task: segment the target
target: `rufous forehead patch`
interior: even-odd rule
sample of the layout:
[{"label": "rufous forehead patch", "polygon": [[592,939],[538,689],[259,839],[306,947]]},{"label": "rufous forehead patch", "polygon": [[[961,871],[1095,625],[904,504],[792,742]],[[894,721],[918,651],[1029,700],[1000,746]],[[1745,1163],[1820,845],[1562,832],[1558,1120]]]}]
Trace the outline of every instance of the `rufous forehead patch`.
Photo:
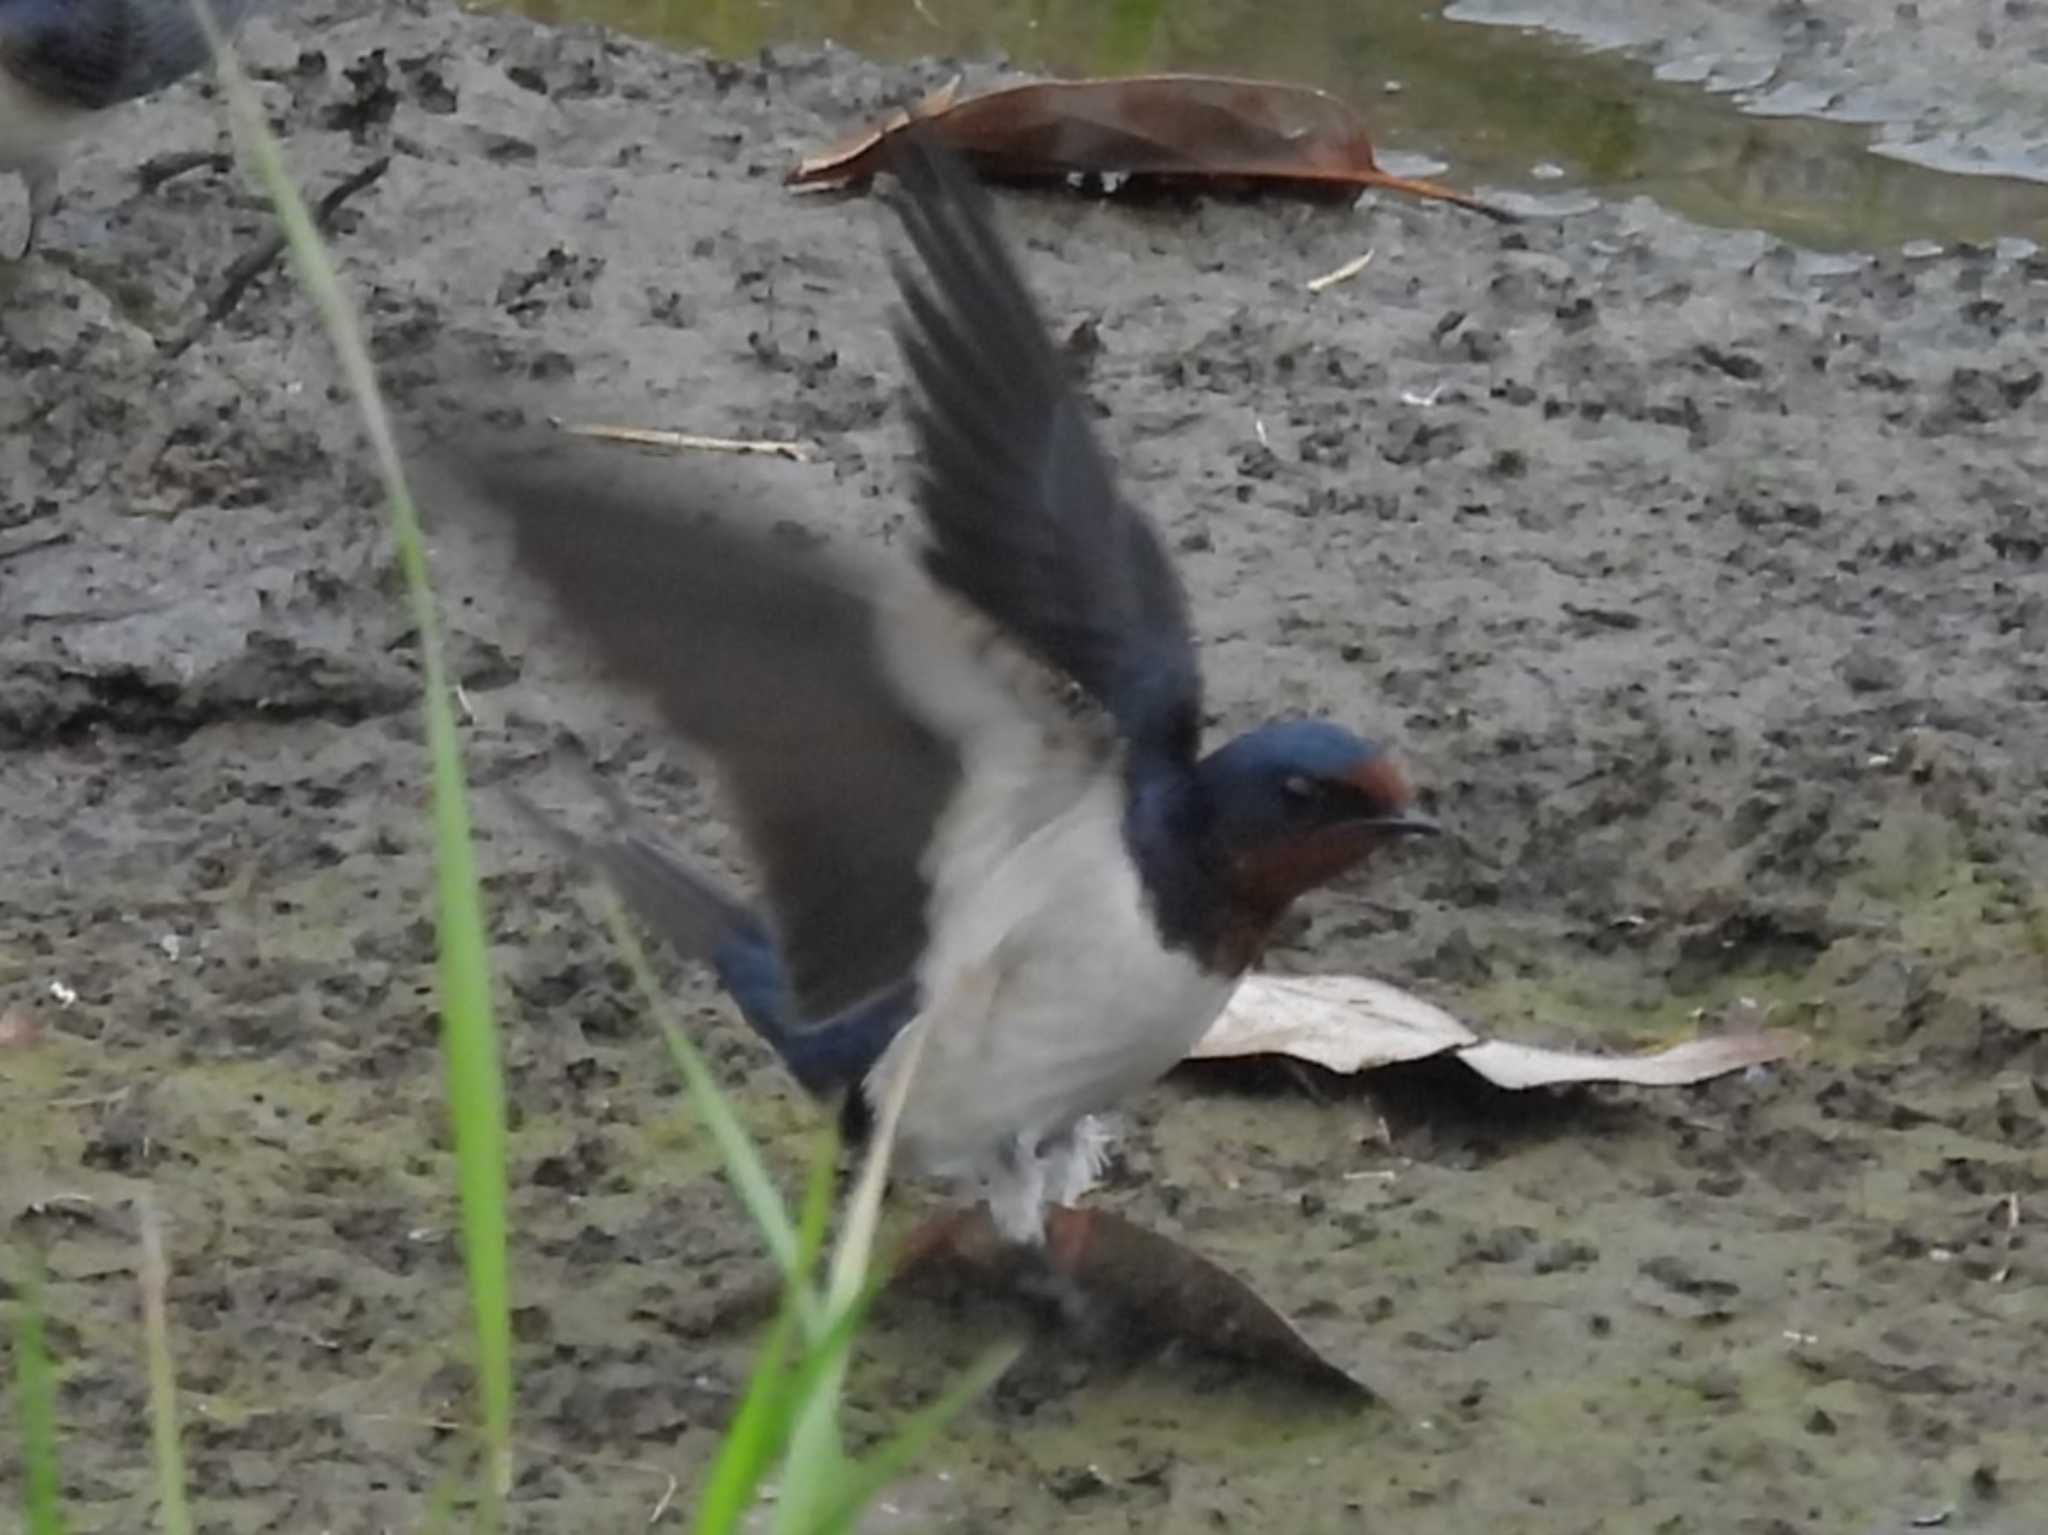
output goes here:
[{"label": "rufous forehead patch", "polygon": [[1396,813],[1408,809],[1413,799],[1413,790],[1403,769],[1391,754],[1376,755],[1347,776],[1349,782],[1384,813]]}]

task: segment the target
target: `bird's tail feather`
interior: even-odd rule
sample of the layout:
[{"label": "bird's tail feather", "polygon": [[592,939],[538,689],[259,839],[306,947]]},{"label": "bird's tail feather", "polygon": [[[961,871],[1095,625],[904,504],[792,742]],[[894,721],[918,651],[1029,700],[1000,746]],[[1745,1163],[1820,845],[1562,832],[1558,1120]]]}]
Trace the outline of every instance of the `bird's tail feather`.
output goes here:
[{"label": "bird's tail feather", "polygon": [[708,964],[753,1031],[771,1047],[805,1089],[821,1099],[844,1095],[845,1125],[851,1140],[865,1135],[866,1103],[860,1087],[890,1042],[916,1012],[918,988],[909,976],[828,1019],[811,1022],[798,1018],[783,957],[770,926],[667,846],[636,828],[633,813],[611,787],[593,779],[592,785],[609,806],[615,831],[603,836],[579,836],[513,789],[501,791],[524,819],[573,862],[610,880],[634,915],[683,957]]},{"label": "bird's tail feather", "polygon": [[787,977],[773,934],[753,912],[665,846],[632,827],[628,810],[607,785],[600,788],[611,806],[616,831],[608,835],[587,837],[573,833],[513,788],[502,792],[523,818],[569,859],[611,881],[632,914],[682,957],[708,965],[734,1000],[748,1024],[787,1061],[794,1023]]}]

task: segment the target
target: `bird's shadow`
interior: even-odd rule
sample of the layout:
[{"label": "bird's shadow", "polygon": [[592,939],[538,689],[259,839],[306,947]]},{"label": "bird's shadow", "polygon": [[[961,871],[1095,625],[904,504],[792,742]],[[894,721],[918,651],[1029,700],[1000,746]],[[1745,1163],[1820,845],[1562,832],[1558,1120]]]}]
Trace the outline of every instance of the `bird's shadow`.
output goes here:
[{"label": "bird's shadow", "polygon": [[1451,1054],[1347,1075],[1281,1055],[1184,1062],[1172,1077],[1182,1089],[1201,1095],[1299,1099],[1371,1110],[1383,1123],[1392,1149],[1416,1162],[1466,1168],[1486,1165],[1564,1137],[1606,1138],[1627,1129],[1643,1112],[1640,1105],[1608,1088],[1578,1084],[1510,1090],[1489,1082]]},{"label": "bird's shadow", "polygon": [[[984,1208],[955,1208],[927,1219],[898,1244],[890,1278],[878,1292],[864,1330],[866,1351],[900,1371],[965,1366],[994,1340],[1017,1339],[1023,1351],[1004,1377],[997,1398],[1026,1414],[1037,1404],[1084,1388],[1101,1389],[1134,1382],[1175,1394],[1198,1396],[1227,1392],[1275,1410],[1353,1411],[1377,1400],[1372,1388],[1326,1353],[1240,1279],[1185,1245],[1109,1211],[1052,1206],[1047,1211],[1048,1239],[1044,1249],[1021,1248],[997,1236]],[[734,1294],[721,1310],[720,1327],[764,1324],[776,1306],[776,1287],[765,1281]]]},{"label": "bird's shadow", "polygon": [[1105,1393],[1130,1388],[1188,1400],[1229,1398],[1236,1407],[1263,1415],[1352,1413],[1380,1406],[1376,1392],[1298,1339],[1219,1347],[1178,1319],[1149,1310],[1128,1297],[1092,1292],[1080,1308],[1049,1297],[1032,1286],[996,1281],[980,1267],[957,1267],[893,1284],[879,1298],[870,1321],[869,1342],[880,1355],[914,1363],[918,1372],[963,1368],[993,1340],[1016,1339],[1022,1351],[994,1388],[994,1404],[1009,1417],[1024,1417],[1084,1393]]}]

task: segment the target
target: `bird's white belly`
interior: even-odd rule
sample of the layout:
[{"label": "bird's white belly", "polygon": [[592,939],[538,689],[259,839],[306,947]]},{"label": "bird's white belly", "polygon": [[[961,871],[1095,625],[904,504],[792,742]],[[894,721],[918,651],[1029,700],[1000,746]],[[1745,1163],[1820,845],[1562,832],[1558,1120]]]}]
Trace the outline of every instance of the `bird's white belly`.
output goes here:
[{"label": "bird's white belly", "polygon": [[922,978],[927,1002],[916,1023],[883,1058],[869,1092],[878,1102],[920,1032],[915,1069],[898,1130],[902,1155],[916,1169],[945,1176],[980,1172],[1021,1138],[1029,1146],[1109,1107],[1161,1077],[1183,1058],[1222,1010],[1235,981],[1203,970],[1190,955],[1165,948],[1121,833],[1121,788],[1113,780],[1089,787],[1072,807],[1008,854],[976,884],[951,886]]},{"label": "bird's white belly", "polygon": [[45,163],[84,126],[90,114],[78,109],[54,106],[0,68],[0,170],[22,170]]},{"label": "bird's white belly", "polygon": [[1029,1144],[1067,1128],[1083,1116],[1105,1111],[1155,1081],[1182,1060],[1219,1014],[1232,988],[1229,980],[1204,974],[1189,960],[1156,947],[1150,951],[1098,952],[1085,959],[1073,947],[1047,951],[1046,960],[1009,971],[990,996],[985,1027],[936,1028],[925,1044],[899,1126],[901,1150],[910,1165],[934,1174],[977,1172],[1008,1143],[1020,1139]]}]

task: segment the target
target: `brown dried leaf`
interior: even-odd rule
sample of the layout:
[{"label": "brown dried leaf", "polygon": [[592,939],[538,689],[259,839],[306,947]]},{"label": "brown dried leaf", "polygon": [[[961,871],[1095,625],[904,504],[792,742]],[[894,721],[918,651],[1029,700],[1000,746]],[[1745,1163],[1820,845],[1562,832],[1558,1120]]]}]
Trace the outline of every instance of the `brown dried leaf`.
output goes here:
[{"label": "brown dried leaf", "polygon": [[954,105],[961,78],[957,76],[907,108],[896,109],[874,126],[856,130],[819,153],[803,160],[785,177],[785,185],[832,184],[869,178],[879,166],[880,148],[884,141],[916,120],[938,116]]},{"label": "brown dried leaf", "polygon": [[1434,182],[1390,175],[1378,168],[1364,122],[1351,107],[1327,93],[1309,87],[1221,76],[1175,74],[1017,84],[955,102],[952,86],[799,164],[785,178],[791,186],[838,185],[867,179],[886,166],[890,139],[914,121],[925,123],[940,141],[968,158],[983,175],[1017,177],[1117,173],[1214,181],[1251,181],[1342,189],[1380,187],[1453,203],[1504,222],[1513,215]]}]

